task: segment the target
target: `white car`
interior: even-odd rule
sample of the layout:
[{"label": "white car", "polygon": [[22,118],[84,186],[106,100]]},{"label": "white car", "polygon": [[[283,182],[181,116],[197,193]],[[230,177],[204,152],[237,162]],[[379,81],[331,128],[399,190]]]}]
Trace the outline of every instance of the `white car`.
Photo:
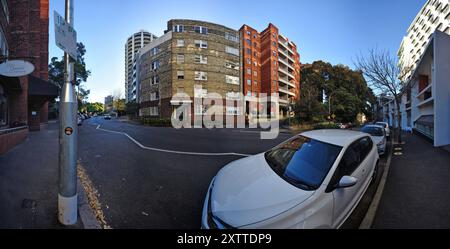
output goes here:
[{"label": "white car", "polygon": [[377,146],[379,155],[381,156],[385,154],[386,150],[387,138],[386,140],[385,130],[382,126],[376,125],[365,125],[361,130],[361,132],[369,133]]},{"label": "white car", "polygon": [[390,137],[390,131],[389,124],[386,122],[376,122],[375,125],[377,125],[381,126],[385,129],[386,137]]},{"label": "white car", "polygon": [[376,147],[368,134],[360,132],[345,130],[317,130],[303,133],[292,138],[269,151],[232,162],[219,171],[211,183],[205,199],[202,216],[202,229],[216,229],[237,228],[241,229],[326,228],[339,228],[345,221],[357,205],[372,181],[377,175],[379,158]]}]

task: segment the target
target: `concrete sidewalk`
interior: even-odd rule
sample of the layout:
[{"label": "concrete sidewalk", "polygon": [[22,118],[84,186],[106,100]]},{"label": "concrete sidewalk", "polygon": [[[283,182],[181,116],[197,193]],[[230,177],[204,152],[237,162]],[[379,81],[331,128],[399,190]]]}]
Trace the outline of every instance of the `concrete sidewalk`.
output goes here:
[{"label": "concrete sidewalk", "polygon": [[404,134],[403,137],[406,143],[402,148],[403,155],[393,155],[389,173],[386,184],[377,213],[373,222],[372,228],[379,229],[386,228],[391,229],[399,229],[404,228],[408,229],[425,228],[450,228],[450,189],[449,185],[450,179],[450,153],[440,148],[434,148],[432,144],[423,138],[416,135],[408,134]]},{"label": "concrete sidewalk", "polygon": [[49,124],[48,129],[42,131],[30,133],[26,141],[15,148],[4,156],[0,156],[0,228],[26,229],[35,228],[84,228],[80,218],[77,225],[70,227],[64,227],[60,225],[57,219],[58,174],[58,124],[53,122]]}]

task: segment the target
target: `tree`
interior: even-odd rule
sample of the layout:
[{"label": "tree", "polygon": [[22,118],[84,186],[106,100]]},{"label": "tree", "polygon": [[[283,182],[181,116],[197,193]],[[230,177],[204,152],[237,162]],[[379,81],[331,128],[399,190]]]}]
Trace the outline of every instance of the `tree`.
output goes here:
[{"label": "tree", "polygon": [[87,112],[92,113],[103,113],[104,111],[104,107],[103,103],[96,102],[94,103],[87,103],[84,105],[86,109]]},{"label": "tree", "polygon": [[411,70],[413,66],[406,65],[402,65],[397,61],[396,57],[391,55],[387,50],[370,49],[367,57],[358,56],[356,65],[362,72],[368,81],[370,86],[375,90],[387,95],[392,96],[395,103],[395,113],[397,124],[396,131],[396,136],[397,142],[401,143],[401,127],[402,117],[400,111],[402,92],[406,86],[402,80]]},{"label": "tree", "polygon": [[[78,56],[76,60],[71,59],[71,62],[75,62],[74,63],[76,86],[78,86],[78,105],[80,110],[90,94],[90,90],[86,89],[82,84],[82,83],[86,82],[91,73],[90,71],[86,69],[86,65],[84,57],[86,53],[86,49],[83,43],[77,43]],[[61,90],[64,83],[64,60],[63,56],[60,60],[56,57],[52,57],[49,66],[49,80],[55,83]]]},{"label": "tree", "polygon": [[[313,63],[302,66],[301,90],[300,88],[301,95],[295,109],[297,116],[303,121],[310,121],[317,122],[329,116],[336,116],[335,120],[341,122],[354,122],[358,114],[363,113],[368,113],[371,109],[370,105],[374,102],[374,96],[372,91],[368,86],[361,72],[355,71],[344,65],[336,65],[334,66],[329,63],[321,61],[317,61]],[[324,102],[324,93],[326,97]]]},{"label": "tree", "polygon": [[126,111],[126,100],[124,99],[124,95],[121,89],[117,89],[115,90],[114,90],[112,95],[113,97],[113,108],[118,114],[120,116],[124,115]]}]

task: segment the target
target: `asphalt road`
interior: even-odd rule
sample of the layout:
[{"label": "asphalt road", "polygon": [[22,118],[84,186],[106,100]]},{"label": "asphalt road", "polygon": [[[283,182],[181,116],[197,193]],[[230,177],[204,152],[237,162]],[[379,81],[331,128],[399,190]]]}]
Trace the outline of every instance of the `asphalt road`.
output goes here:
[{"label": "asphalt road", "polygon": [[[113,228],[196,229],[200,227],[202,209],[205,195],[210,182],[219,170],[229,162],[242,158],[242,156],[230,155],[206,155],[210,153],[220,153],[257,154],[273,147],[289,138],[290,134],[281,133],[276,140],[261,140],[259,131],[255,130],[233,129],[188,129],[178,130],[170,128],[144,127],[114,120],[104,120],[100,118],[92,118],[84,122],[80,129],[79,144],[79,153],[81,162],[99,193],[99,198],[108,224]],[[360,203],[342,228],[358,228],[369,206],[384,168],[385,158],[381,162],[381,169],[378,175],[377,183],[370,187]],[[142,145],[152,149],[143,149],[123,134],[105,131],[100,129],[119,132],[125,132]],[[193,155],[179,154],[184,152],[205,153],[205,155]],[[170,150],[170,153],[152,150],[153,149]]]},{"label": "asphalt road", "polygon": [[115,120],[104,120],[100,118],[90,118],[80,127],[79,146],[79,153],[82,164],[100,194],[99,198],[108,223],[113,228],[152,228],[195,229],[200,227],[202,208],[205,194],[211,180],[220,169],[228,163],[243,157],[231,155],[218,156],[204,155],[189,155],[156,151],[143,149],[130,140],[126,136],[97,129],[98,125],[103,129],[127,133],[144,146],[154,148],[184,152],[211,153],[227,153],[256,154],[264,151],[288,139],[291,135],[281,133],[276,140],[260,140],[258,130],[222,129],[211,130],[203,129],[190,129],[178,130],[171,128],[144,127],[122,122]]}]

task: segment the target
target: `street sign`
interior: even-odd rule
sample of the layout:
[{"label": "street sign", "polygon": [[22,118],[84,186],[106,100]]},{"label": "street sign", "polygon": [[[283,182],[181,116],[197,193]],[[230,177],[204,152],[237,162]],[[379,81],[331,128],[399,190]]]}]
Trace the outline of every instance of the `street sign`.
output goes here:
[{"label": "street sign", "polygon": [[55,34],[55,41],[57,46],[67,53],[74,59],[76,60],[77,58],[77,36],[76,32],[73,27],[73,26],[66,22],[64,18],[55,11],[54,12]]},{"label": "street sign", "polygon": [[19,77],[27,75],[32,73],[35,69],[34,65],[31,63],[26,61],[20,60],[10,60],[0,64],[0,75],[6,76],[9,77]]}]

